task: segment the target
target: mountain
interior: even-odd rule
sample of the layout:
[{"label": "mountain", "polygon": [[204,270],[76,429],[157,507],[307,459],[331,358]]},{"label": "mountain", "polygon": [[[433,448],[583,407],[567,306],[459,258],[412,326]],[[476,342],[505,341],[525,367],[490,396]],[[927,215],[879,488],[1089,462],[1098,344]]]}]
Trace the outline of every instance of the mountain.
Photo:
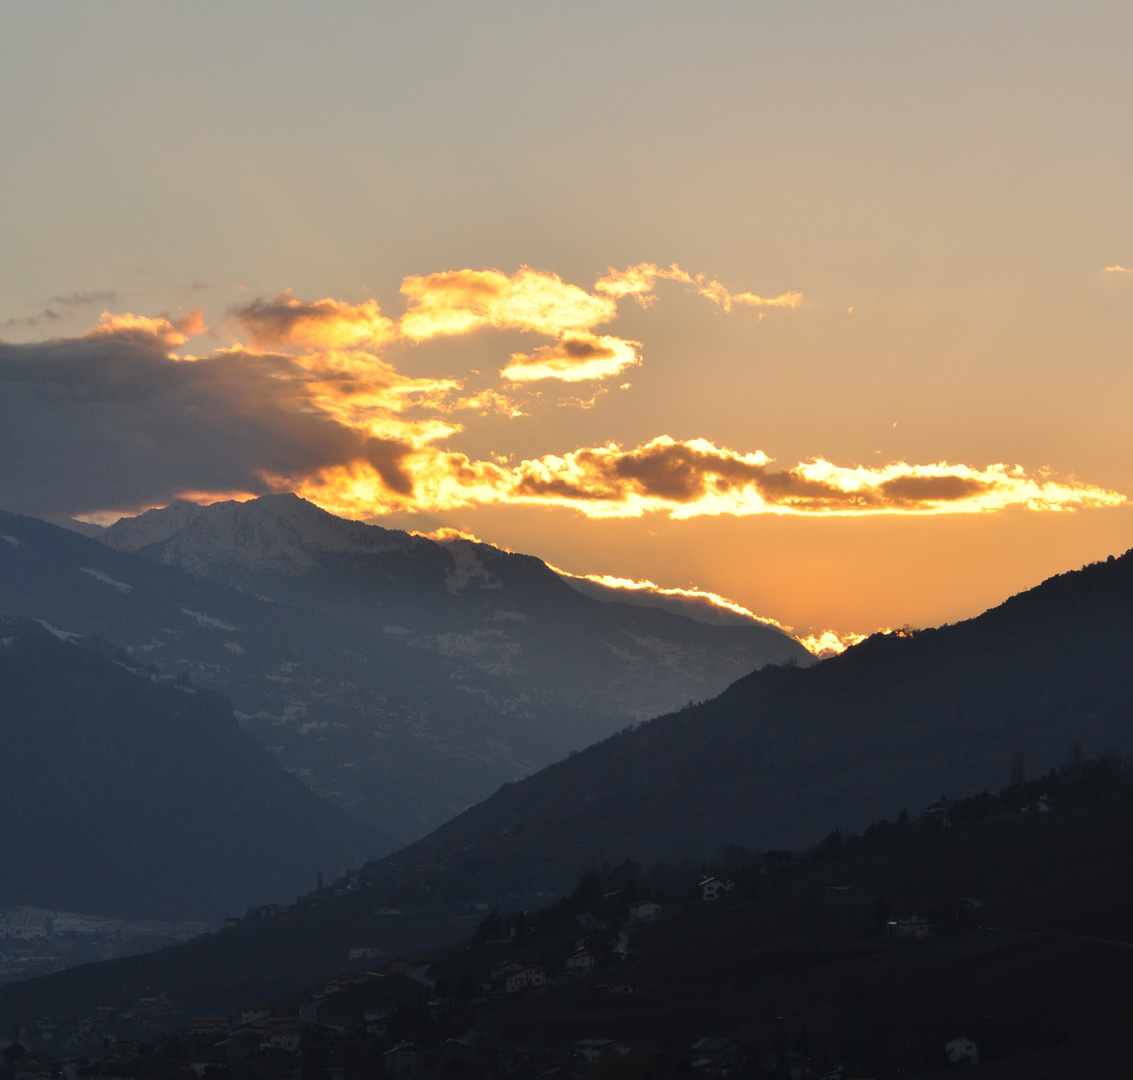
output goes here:
[{"label": "mountain", "polygon": [[[572,888],[582,867],[631,858],[639,863],[714,855],[725,844],[767,849],[808,846],[834,828],[855,829],[908,808],[916,812],[938,798],[998,788],[1020,765],[1037,774],[1067,759],[1077,742],[1085,752],[1121,754],[1133,747],[1133,620],[1133,553],[1051,579],[971,621],[908,635],[879,635],[813,668],[772,667],[743,678],[716,699],[620,733],[504,789],[423,839],[279,913],[258,913],[231,930],[162,953],[24,984],[42,1006],[55,999],[77,1016],[114,991],[122,999],[169,991],[188,1009],[229,1008],[239,995],[260,996],[300,988],[342,965],[350,946],[378,947],[405,956],[466,934],[475,903],[511,908],[536,907]],[[1041,860],[1031,869],[1035,899],[1051,864]],[[0,990],[0,1017],[12,1015],[15,991]],[[1010,865],[993,857],[984,866]]]},{"label": "mountain", "polygon": [[0,595],[0,615],[45,618],[61,628],[114,640],[135,657],[219,690],[230,699],[243,726],[310,787],[396,837],[418,837],[501,786],[649,714],[713,693],[760,662],[809,657],[797,642],[763,625],[712,627],[667,613],[592,600],[569,588],[539,560],[463,541],[446,544],[338,519],[291,495],[203,508],[188,503],[119,523],[106,536],[118,544],[142,544],[136,555],[36,519],[0,513]]},{"label": "mountain", "polygon": [[[292,494],[203,506],[182,502],[116,523],[99,537],[105,545],[186,572],[213,589],[228,588],[260,603],[252,621],[228,621],[240,631],[212,627],[219,647],[207,660],[185,658],[189,671],[230,696],[246,728],[317,791],[405,838],[416,838],[498,788],[613,732],[694,699],[712,696],[742,674],[767,663],[812,662],[809,654],[784,632],[749,619],[738,625],[713,625],[664,610],[582,596],[538,559],[459,538],[442,542],[335,517]],[[284,607],[305,621],[292,650],[262,648],[259,625]],[[162,653],[181,662],[177,644],[164,636]],[[136,636],[124,640],[135,649],[146,644]]]},{"label": "mountain", "polygon": [[243,912],[250,902],[288,901],[309,887],[319,872],[337,873],[371,855],[378,842],[372,829],[311,792],[287,773],[239,726],[228,704],[218,694],[138,665],[114,646],[37,622],[0,623],[0,903],[150,918],[215,918]]},{"label": "mountain", "polygon": [[1015,765],[1041,772],[1066,759],[1075,743],[1096,754],[1133,752],[1133,556],[1132,552],[1049,580],[974,619],[937,629],[875,636],[841,655],[808,668],[772,667],[748,674],[717,698],[612,737],[501,791],[395,857],[402,867],[478,865],[462,887],[530,892],[565,888],[576,866],[629,856],[644,863],[676,853],[708,856],[724,843],[759,849],[803,847],[832,827],[854,828],[927,804],[944,792],[953,797],[1000,786]]}]

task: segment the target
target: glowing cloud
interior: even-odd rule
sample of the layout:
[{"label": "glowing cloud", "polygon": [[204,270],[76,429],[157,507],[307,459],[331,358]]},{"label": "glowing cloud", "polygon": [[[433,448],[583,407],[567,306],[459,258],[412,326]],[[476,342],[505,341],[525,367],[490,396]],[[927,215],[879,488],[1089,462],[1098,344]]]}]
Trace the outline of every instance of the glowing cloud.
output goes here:
[{"label": "glowing cloud", "polygon": [[313,302],[304,302],[285,291],[270,301],[256,300],[233,311],[239,325],[248,332],[252,344],[259,348],[276,348],[297,345],[315,349],[350,349],[364,346],[375,347],[392,340],[396,337],[394,321],[381,315],[379,307],[372,299],[356,306],[327,298]]},{"label": "glowing cloud", "polygon": [[[850,647],[857,644],[866,639],[869,635],[852,632],[840,633],[833,630],[826,630],[816,634],[812,634],[798,638],[799,642],[813,654],[820,659],[825,659],[840,654]],[[888,628],[877,632],[888,633]]]},{"label": "glowing cloud", "polygon": [[188,323],[183,330],[164,317],[151,318],[127,313],[114,315],[107,311],[103,311],[97,324],[81,336],[85,339],[113,338],[145,342],[156,341],[168,347],[175,347],[185,344],[189,334],[194,332]]},{"label": "glowing cloud", "polygon": [[1108,273],[1129,274],[1133,274],[1133,268],[1128,268],[1119,264],[1115,264],[1110,266],[1105,267],[1104,272]]},{"label": "glowing cloud", "polygon": [[[11,454],[39,444],[31,433],[47,421],[83,440],[79,460],[107,460],[98,470],[103,482],[71,465],[68,512],[93,512],[184,492],[293,490],[339,515],[368,518],[397,510],[439,512],[475,505],[510,504],[570,508],[591,518],[630,518],[657,513],[676,519],[718,515],[841,515],[982,513],[1018,506],[1044,512],[1121,505],[1125,496],[1099,487],[1027,474],[1020,466],[892,463],[882,466],[840,466],[820,458],[778,468],[764,451],[723,448],[706,439],[675,440],[665,434],[631,447],[614,442],[514,461],[506,455],[480,461],[447,445],[463,428],[453,414],[522,414],[522,405],[492,386],[466,391],[463,378],[406,377],[377,352],[384,343],[467,333],[482,327],[532,331],[556,340],[513,357],[500,375],[514,386],[545,380],[569,384],[612,377],[641,362],[638,342],[592,332],[592,327],[615,316],[619,297],[648,299],[658,279],[682,282],[726,309],[734,305],[796,307],[797,292],[769,299],[728,292],[717,280],[642,263],[600,279],[593,294],[550,274],[523,267],[511,277],[497,270],[464,270],[404,279],[408,310],[397,322],[382,315],[375,302],[304,301],[288,293],[235,308],[235,323],[252,341],[217,349],[205,357],[184,357],[168,352],[205,328],[199,310],[175,320],[104,312],[96,325],[78,340],[3,347],[0,375],[11,388],[6,421],[14,433]],[[17,408],[15,395],[39,384],[67,386],[74,416],[47,394]],[[144,485],[118,464],[123,453],[132,461],[131,425],[151,464]],[[589,408],[602,389],[571,403]],[[113,499],[83,493],[114,489]],[[41,467],[60,484],[45,455]]]},{"label": "glowing cloud", "polygon": [[408,309],[398,324],[400,334],[411,341],[421,341],[444,335],[460,335],[485,327],[533,331],[554,337],[584,331],[611,320],[616,316],[616,302],[607,296],[596,296],[579,287],[564,282],[558,275],[539,271],[523,266],[515,275],[509,276],[497,270],[461,270],[406,277],[400,290],[408,299]]},{"label": "glowing cloud", "polygon": [[412,486],[391,493],[364,462],[354,462],[306,477],[273,478],[274,486],[293,490],[333,511],[365,516],[397,509],[447,510],[469,505],[504,503],[569,507],[591,518],[629,518],[657,512],[678,519],[706,516],[931,514],[991,512],[1018,505],[1038,512],[1121,505],[1126,499],[1122,494],[1071,481],[1062,483],[1027,476],[1021,468],[995,464],[984,469],[944,463],[924,466],[895,463],[878,468],[843,468],[820,459],[777,471],[763,452],[743,453],[720,448],[703,439],[680,442],[664,436],[630,449],[614,444],[525,460],[514,466],[472,460],[463,454],[419,444],[404,454],[399,464],[412,479]]},{"label": "glowing cloud", "polygon": [[636,350],[641,343],[610,336],[585,335],[568,335],[556,344],[537,348],[531,355],[513,354],[509,365],[500,371],[502,377],[514,383],[548,379],[570,382],[607,378],[618,374],[642,361]]},{"label": "glowing cloud", "polygon": [[718,280],[708,278],[703,274],[691,275],[674,263],[665,269],[650,263],[641,263],[621,271],[610,268],[608,274],[597,281],[595,287],[597,291],[617,299],[632,296],[645,307],[655,300],[653,293],[657,280],[670,280],[690,286],[700,295],[709,299],[727,313],[735,305],[763,308],[798,308],[802,302],[802,293],[791,292],[768,298],[762,297],[750,292],[732,293]]}]

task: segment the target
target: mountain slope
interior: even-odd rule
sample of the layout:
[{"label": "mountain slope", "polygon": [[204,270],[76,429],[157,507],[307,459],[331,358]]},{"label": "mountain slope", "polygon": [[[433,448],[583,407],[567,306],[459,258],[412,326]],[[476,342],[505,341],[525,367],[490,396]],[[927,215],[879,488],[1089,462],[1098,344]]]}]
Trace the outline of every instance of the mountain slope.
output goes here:
[{"label": "mountain slope", "polygon": [[288,901],[309,887],[319,870],[337,872],[370,854],[376,841],[369,826],[353,821],[288,775],[241,729],[221,696],[134,666],[129,657],[113,647],[35,622],[0,624],[0,866],[0,901],[106,914],[167,918],[216,917],[243,911],[250,902]]},{"label": "mountain slope", "polygon": [[[461,541],[448,545],[335,518],[293,496],[242,505],[239,529],[220,546],[241,557],[203,577],[101,543],[35,519],[0,513],[0,580],[0,615],[41,616],[68,630],[104,636],[171,672],[183,672],[228,696],[244,726],[285,766],[317,791],[396,836],[417,837],[506,783],[653,712],[714,692],[758,662],[807,655],[796,642],[765,626],[713,627],[665,613],[587,599],[568,587],[539,560]],[[212,535],[213,516],[198,517],[198,528]],[[145,514],[121,527],[153,526]]]},{"label": "mountain slope", "polygon": [[418,836],[496,788],[634,722],[719,691],[737,677],[768,662],[811,661],[803,646],[776,629],[748,619],[743,625],[711,625],[662,610],[596,600],[575,590],[538,559],[459,539],[441,542],[334,517],[292,494],[203,506],[181,503],[116,523],[100,539],[111,546],[306,613],[322,642],[366,670],[343,675],[324,659],[291,656],[273,675],[286,679],[286,695],[265,706],[235,686],[226,660],[205,676],[231,696],[248,729],[321,792],[333,795],[358,812],[407,836]]},{"label": "mountain slope", "polygon": [[400,861],[449,864],[471,851],[514,889],[561,888],[574,868],[590,859],[653,858],[680,852],[703,855],[731,842],[759,849],[806,845],[831,826],[860,828],[870,821],[927,804],[942,793],[967,794],[1002,784],[1019,752],[1031,770],[1042,771],[1067,758],[1075,741],[1092,753],[1133,751],[1133,553],[1054,578],[973,620],[909,636],[877,635],[842,655],[807,669],[771,668],[747,675],[714,700],[619,734],[500,792],[397,856]]},{"label": "mountain slope", "polygon": [[[1132,746],[1130,702],[1133,698],[1133,557],[1133,553],[1049,580],[974,620],[909,637],[880,636],[810,669],[772,668],[747,676],[717,699],[620,734],[501,791],[428,837],[375,863],[320,897],[306,897],[288,912],[247,920],[239,927],[183,948],[35,982],[36,1002],[60,1001],[78,1017],[114,986],[119,996],[175,990],[187,1010],[302,986],[343,964],[346,948],[364,944],[404,955],[460,937],[470,922],[459,917],[469,901],[533,908],[572,886],[586,863],[712,855],[726,843],[766,849],[811,844],[833,827],[856,828],[906,807],[917,812],[941,795],[1001,786],[1021,749],[1034,774],[1066,759],[1075,740],[1090,754],[1107,745],[1120,753]],[[0,990],[0,1016],[12,1015],[16,992]],[[1032,899],[1051,865],[1040,856]],[[946,891],[977,888],[958,879]],[[380,913],[387,905],[403,912],[397,917]]]}]

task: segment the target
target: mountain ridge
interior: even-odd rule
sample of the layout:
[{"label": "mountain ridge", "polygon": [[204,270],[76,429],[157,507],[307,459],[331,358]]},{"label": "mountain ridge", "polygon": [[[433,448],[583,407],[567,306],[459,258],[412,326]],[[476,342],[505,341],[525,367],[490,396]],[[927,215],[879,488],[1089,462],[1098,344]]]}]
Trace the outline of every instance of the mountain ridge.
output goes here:
[{"label": "mountain ridge", "polygon": [[[342,965],[347,948],[362,944],[405,956],[467,935],[473,909],[538,907],[570,890],[586,865],[709,857],[728,844],[765,848],[810,846],[832,829],[854,830],[906,807],[915,811],[960,785],[951,773],[967,771],[965,790],[999,789],[1021,748],[1034,773],[1064,761],[1076,740],[1090,752],[1108,742],[1119,752],[1133,743],[1128,702],[1133,699],[1133,558],[1133,552],[1053,578],[966,622],[908,635],[879,635],[813,668],[769,667],[738,680],[717,699],[624,731],[501,790],[422,840],[362,868],[322,894],[306,896],[286,912],[254,914],[237,928],[161,954],[35,981],[37,1000],[60,994],[80,1016],[83,1001],[93,1005],[111,984],[136,994],[175,991],[194,1008],[302,987]],[[16,991],[0,989],[0,1013],[11,1014]],[[935,759],[908,758],[909,747],[934,749]]]},{"label": "mountain ridge", "polygon": [[272,496],[256,503],[186,504],[121,523],[141,548],[135,554],[34,519],[0,513],[0,530],[18,543],[0,545],[0,614],[46,617],[63,628],[101,635],[227,695],[245,728],[313,789],[402,840],[419,837],[499,787],[610,733],[691,699],[707,698],[756,665],[809,655],[797,642],[762,624],[718,628],[664,611],[590,599],[573,589],[538,559],[459,539],[443,543],[334,517],[294,496]]}]

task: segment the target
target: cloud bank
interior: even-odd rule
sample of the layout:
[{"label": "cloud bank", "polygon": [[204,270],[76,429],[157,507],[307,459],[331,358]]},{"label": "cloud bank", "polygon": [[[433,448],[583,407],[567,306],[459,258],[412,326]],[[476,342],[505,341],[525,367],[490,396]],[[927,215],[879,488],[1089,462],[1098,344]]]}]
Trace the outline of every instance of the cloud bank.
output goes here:
[{"label": "cloud bank", "polygon": [[[173,318],[104,312],[92,329],[77,337],[30,344],[0,344],[0,506],[42,515],[83,514],[164,504],[176,497],[292,490],[334,512],[364,519],[395,511],[440,512],[477,505],[508,504],[567,508],[589,517],[695,516],[932,514],[992,512],[1014,506],[1047,511],[1118,505],[1124,496],[1092,485],[1031,475],[1018,466],[892,463],[878,467],[843,466],[818,458],[782,467],[761,449],[731,449],[704,438],[679,440],[663,434],[631,447],[617,442],[554,451],[513,463],[505,456],[481,460],[453,448],[454,438],[485,414],[519,415],[529,386],[602,381],[643,362],[642,344],[599,331],[626,296],[648,303],[659,280],[674,281],[707,297],[723,311],[742,305],[789,311],[800,306],[797,292],[769,298],[727,291],[715,278],[641,264],[600,278],[593,293],[544,271],[463,270],[405,278],[406,309],[398,318],[383,313],[376,302],[305,301],[289,293],[251,302],[229,312],[232,340],[202,356],[183,350],[191,338],[207,329],[201,310]],[[551,339],[511,358],[500,373],[502,386],[468,390],[462,378],[414,378],[400,373],[381,353],[387,347],[492,330],[518,331]]]}]

